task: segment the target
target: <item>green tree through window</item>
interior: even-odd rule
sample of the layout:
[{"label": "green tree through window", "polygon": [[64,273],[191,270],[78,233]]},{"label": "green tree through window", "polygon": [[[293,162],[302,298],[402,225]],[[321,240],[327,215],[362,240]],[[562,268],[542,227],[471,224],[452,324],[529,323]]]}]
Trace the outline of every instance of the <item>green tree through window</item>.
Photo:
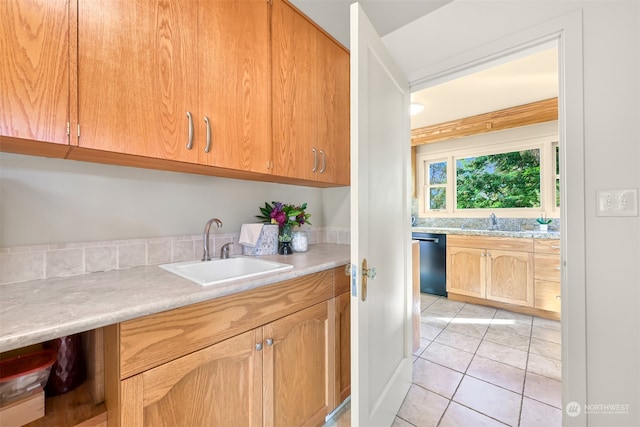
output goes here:
[{"label": "green tree through window", "polygon": [[535,149],[465,158],[456,160],[456,209],[501,208],[528,208],[540,206],[540,149]]}]

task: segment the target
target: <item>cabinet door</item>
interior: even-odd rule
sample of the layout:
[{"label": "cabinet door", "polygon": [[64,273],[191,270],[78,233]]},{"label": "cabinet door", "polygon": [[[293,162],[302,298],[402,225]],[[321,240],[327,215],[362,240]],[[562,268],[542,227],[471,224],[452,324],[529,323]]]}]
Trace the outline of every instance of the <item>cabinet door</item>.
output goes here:
[{"label": "cabinet door", "polygon": [[318,76],[319,92],[317,121],[319,158],[318,181],[345,185],[349,185],[350,179],[350,95],[349,54],[326,35],[318,34]]},{"label": "cabinet door", "polygon": [[335,342],[335,404],[332,406],[335,408],[351,394],[351,375],[350,328],[350,293],[347,292],[340,295],[335,298],[335,319],[336,323],[335,328],[336,333]]},{"label": "cabinet door", "polygon": [[[269,29],[268,2],[255,0],[232,0],[226,1],[199,2],[198,41],[198,69],[195,78],[199,79],[199,115],[197,119],[201,137],[197,147],[201,163],[233,169],[265,173],[269,172],[272,153],[270,134],[270,92]],[[205,116],[209,119],[211,145],[207,154],[204,150],[207,136]]]},{"label": "cabinet door", "polygon": [[273,124],[274,173],[279,176],[315,180],[320,160],[319,148],[316,144],[317,138],[317,106],[319,101],[317,75],[318,66],[317,49],[319,31],[306,19],[282,0],[274,0],[272,7],[272,33],[271,37],[272,55],[272,102]]},{"label": "cabinet door", "polygon": [[536,279],[560,282],[561,276],[560,255],[540,254],[535,254],[535,265],[534,274]]},{"label": "cabinet door", "polygon": [[486,273],[485,250],[481,249],[469,248],[447,247],[447,276],[446,283],[447,291],[459,294],[481,298],[485,298]]},{"label": "cabinet door", "polygon": [[334,397],[334,330],[335,326],[333,305],[330,300],[298,312],[264,326],[263,335],[265,343],[263,359],[264,379],[264,419],[266,427],[309,426],[321,425],[325,417],[333,407]]},{"label": "cabinet door", "polygon": [[[80,136],[79,145],[83,147],[162,159],[197,162],[198,149],[187,149],[189,130],[188,112],[192,112],[193,120],[197,122],[197,77],[195,73],[196,53],[197,10],[193,3],[176,0],[134,0],[124,1],[98,0],[80,0],[78,6],[78,84]],[[199,141],[199,127],[194,124],[194,140]]]},{"label": "cabinet door", "polygon": [[535,279],[535,308],[560,313],[561,309],[561,305],[560,294],[561,296],[560,282],[539,280]]},{"label": "cabinet door", "polygon": [[488,267],[487,268],[487,275],[486,298],[492,300],[526,306],[533,306],[534,302],[533,287],[533,254],[524,252],[498,251],[491,250],[487,252]]},{"label": "cabinet door", "polygon": [[258,427],[262,425],[262,351],[256,351],[256,343],[261,342],[261,329],[250,331],[124,380],[121,384],[123,406],[121,416],[123,426],[198,426],[202,427],[221,426],[253,426]]},{"label": "cabinet door", "polygon": [[67,126],[69,116],[69,1],[43,1],[1,0],[0,8],[0,136],[62,144],[68,144]]}]

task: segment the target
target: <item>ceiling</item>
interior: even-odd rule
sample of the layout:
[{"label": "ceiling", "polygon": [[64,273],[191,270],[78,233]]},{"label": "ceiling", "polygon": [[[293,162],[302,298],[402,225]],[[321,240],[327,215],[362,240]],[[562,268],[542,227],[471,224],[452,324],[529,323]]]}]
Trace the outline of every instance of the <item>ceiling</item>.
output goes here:
[{"label": "ceiling", "polygon": [[[384,36],[433,11],[451,2],[453,0],[360,0],[359,2],[380,36]],[[313,20],[347,48],[350,46],[349,38],[350,5],[356,0],[289,0],[294,5]]]},{"label": "ceiling", "polygon": [[558,96],[558,57],[557,48],[551,48],[520,58],[450,81],[413,93],[411,97],[412,102],[420,103],[425,107],[422,113],[410,117],[412,129],[462,118],[551,98]]},{"label": "ceiling", "polygon": [[[495,66],[487,65],[480,71],[413,93],[411,102],[421,102],[425,107],[423,112],[411,118],[412,129],[554,97],[558,95],[558,73],[557,48],[548,45],[508,58],[502,58]],[[360,4],[388,48],[399,50],[390,52],[409,76],[426,65],[419,55],[415,55],[416,44],[432,54],[424,59],[436,62],[455,52],[455,40],[450,33],[445,37],[447,43],[437,42],[438,36],[452,30],[448,27],[438,28],[438,18],[433,18],[431,26],[423,23],[427,15],[434,16],[449,8],[455,16],[457,3],[450,0],[360,0]],[[349,48],[349,9],[354,0],[288,0],[345,46]],[[421,39],[414,38],[416,29],[432,30],[432,36]],[[470,13],[482,15],[485,9],[472,9]],[[439,57],[436,53],[437,47],[442,50]],[[483,18],[489,23],[492,15]],[[435,45],[426,46],[427,40]]]}]

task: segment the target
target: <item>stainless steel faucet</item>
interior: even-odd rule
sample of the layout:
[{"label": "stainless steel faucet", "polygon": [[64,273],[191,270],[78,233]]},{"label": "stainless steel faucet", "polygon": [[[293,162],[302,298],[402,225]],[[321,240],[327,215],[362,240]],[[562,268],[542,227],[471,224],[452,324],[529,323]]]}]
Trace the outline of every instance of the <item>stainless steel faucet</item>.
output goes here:
[{"label": "stainless steel faucet", "polygon": [[206,224],[204,228],[203,239],[203,250],[204,250],[203,254],[202,261],[210,261],[211,259],[209,248],[209,234],[211,225],[215,222],[218,228],[222,227],[222,222],[216,218],[211,218]]},{"label": "stainless steel faucet", "polygon": [[496,215],[493,213],[491,213],[489,217],[491,222],[490,229],[492,230],[496,230],[498,229],[498,225]]},{"label": "stainless steel faucet", "polygon": [[220,256],[221,259],[225,259],[229,258],[230,252],[230,246],[231,246],[233,242],[228,242],[221,247]]}]

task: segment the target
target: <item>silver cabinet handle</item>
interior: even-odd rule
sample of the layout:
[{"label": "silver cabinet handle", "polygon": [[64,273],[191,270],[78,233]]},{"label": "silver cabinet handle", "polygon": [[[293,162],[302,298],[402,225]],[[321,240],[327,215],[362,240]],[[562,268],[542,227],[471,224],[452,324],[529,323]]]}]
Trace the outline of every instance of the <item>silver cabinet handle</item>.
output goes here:
[{"label": "silver cabinet handle", "polygon": [[257,351],[261,351],[263,347],[262,343],[261,342],[257,342],[255,347]]},{"label": "silver cabinet handle", "polygon": [[204,151],[206,153],[210,152],[211,142],[211,127],[209,118],[205,116],[204,119],[205,124],[206,122],[206,145]]},{"label": "silver cabinet handle", "polygon": [[191,113],[187,111],[186,114],[188,118],[188,142],[186,146],[188,150],[192,149],[193,145],[194,127],[192,115]]},{"label": "silver cabinet handle", "polygon": [[326,156],[323,150],[320,150],[320,154],[322,159],[322,166],[320,170],[319,169],[319,173],[324,173],[326,168]]},{"label": "silver cabinet handle", "polygon": [[274,342],[272,338],[268,338],[266,341],[267,346],[272,346]]},{"label": "silver cabinet handle", "polygon": [[318,162],[317,155],[317,151],[315,147],[313,147],[312,150],[314,157],[314,165],[312,171],[313,172],[315,173],[317,170]]},{"label": "silver cabinet handle", "polygon": [[558,245],[552,245],[551,248],[554,249],[560,249],[560,246]]}]

